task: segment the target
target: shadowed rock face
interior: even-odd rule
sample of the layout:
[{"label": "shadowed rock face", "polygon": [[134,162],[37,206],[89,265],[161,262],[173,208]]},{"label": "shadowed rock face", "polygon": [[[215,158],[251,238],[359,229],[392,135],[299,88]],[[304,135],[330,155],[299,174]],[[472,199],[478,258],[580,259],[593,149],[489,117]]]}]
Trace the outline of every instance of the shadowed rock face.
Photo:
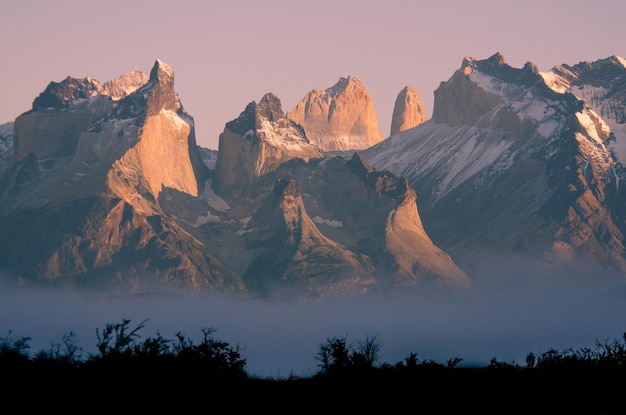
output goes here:
[{"label": "shadowed rock face", "polygon": [[296,107],[287,113],[288,118],[303,126],[307,137],[312,143],[325,151],[340,151],[365,149],[379,142],[384,138],[380,133],[377,116],[372,99],[362,83],[355,77],[350,76],[346,78],[342,78],[333,86],[325,90],[311,90]]},{"label": "shadowed rock face", "polygon": [[254,212],[245,229],[248,248],[252,254],[252,259],[243,277],[251,291],[283,297],[307,301],[341,297],[347,295],[353,296],[366,293],[377,284],[371,272],[375,269],[367,256],[351,251],[322,234],[306,211],[297,182],[293,177],[287,173],[278,177],[272,193],[268,194],[260,208]]},{"label": "shadowed rock face", "polygon": [[[417,210],[415,193],[405,180],[386,172],[378,172],[356,154],[349,160],[341,158],[291,159],[272,171],[253,180],[245,191],[246,197],[226,197],[231,213],[229,221],[244,224],[233,229],[221,221],[219,234],[241,235],[245,242],[232,259],[224,261],[240,266],[242,276],[250,290],[264,294],[304,300],[317,300],[358,295],[388,295],[401,293],[419,297],[433,290],[441,292],[470,294],[471,285],[467,275],[442,251],[433,244],[422,227]],[[204,240],[211,244],[208,234]]]},{"label": "shadowed rock face", "polygon": [[406,85],[399,93],[396,99],[392,117],[390,135],[393,135],[412,128],[426,121],[425,109],[416,90]]}]

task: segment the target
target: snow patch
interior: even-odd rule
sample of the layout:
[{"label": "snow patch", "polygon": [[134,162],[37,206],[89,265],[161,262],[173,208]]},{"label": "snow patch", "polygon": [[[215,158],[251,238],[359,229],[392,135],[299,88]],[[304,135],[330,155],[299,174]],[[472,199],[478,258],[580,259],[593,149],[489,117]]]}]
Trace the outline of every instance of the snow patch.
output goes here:
[{"label": "snow patch", "polygon": [[[307,148],[317,148],[308,142],[308,141],[297,128],[290,124],[285,127],[280,127],[266,119],[263,119],[259,128],[256,133],[260,140],[268,143],[275,147],[283,149],[290,153]],[[248,136],[255,133],[251,130],[244,135]]]},{"label": "snow patch", "polygon": [[551,89],[559,93],[565,93],[570,88],[570,84],[564,78],[552,71],[546,72],[539,72],[540,76],[544,79],[545,84]]},{"label": "snow patch", "polygon": [[250,216],[248,217],[246,217],[239,220],[242,225],[242,229],[236,232],[236,235],[242,235],[253,232],[254,230],[254,228],[249,228],[248,229],[247,224],[251,218]]},{"label": "snow patch", "polygon": [[208,205],[215,210],[219,212],[224,212],[230,209],[230,207],[226,201],[213,192],[212,187],[212,180],[206,180],[203,193],[203,198],[206,200]]},{"label": "snow patch", "polygon": [[575,114],[578,120],[581,125],[585,130],[588,136],[599,145],[603,145],[604,141],[601,137],[600,134],[604,137],[607,137],[610,133],[610,129],[606,123],[591,110],[586,110],[582,112],[578,112]]},{"label": "snow patch", "polygon": [[319,216],[316,216],[311,219],[316,223],[319,224],[325,224],[332,227],[337,228],[342,227],[343,225],[342,221],[324,219]]},{"label": "snow patch", "polygon": [[[441,185],[432,192],[435,199],[440,198],[476,174],[489,167],[502,171],[510,167],[514,155],[510,149],[512,142],[505,139],[498,133],[493,133],[470,126],[448,126],[428,121],[416,128],[394,135],[376,146],[376,151],[369,156],[366,150],[366,158],[370,164],[380,170],[387,170],[396,175],[406,177],[418,177],[426,172],[436,178]],[[406,143],[413,143],[409,147]],[[421,160],[417,164],[414,160]]]},{"label": "snow patch", "polygon": [[206,214],[197,218],[195,222],[192,226],[196,228],[200,227],[204,224],[214,222],[220,222],[220,218],[219,217],[214,215],[210,212],[207,212]]},{"label": "snow patch", "polygon": [[575,139],[578,141],[581,154],[585,157],[585,162],[581,164],[584,170],[590,166],[599,172],[600,174],[605,175],[610,171],[613,165],[613,161],[609,153],[601,142],[599,144],[593,137],[591,141],[588,136],[579,132],[575,133]]},{"label": "snow patch", "polygon": [[[521,119],[530,119],[538,122],[538,133],[545,138],[550,138],[556,129],[562,126],[558,118],[558,111],[559,105],[557,102],[548,100],[537,96],[535,92],[526,88],[504,82],[489,75],[477,71],[470,74],[470,79],[484,90],[501,96],[507,104],[503,104],[513,112]],[[550,75],[546,73],[543,80],[548,79],[548,82],[554,83],[558,77],[554,74]],[[564,92],[565,84],[560,84],[556,87],[553,83],[553,88],[560,90],[556,92]]]},{"label": "snow patch", "polygon": [[621,56],[615,55],[614,55],[617,61],[626,69],[626,59],[622,58]]}]

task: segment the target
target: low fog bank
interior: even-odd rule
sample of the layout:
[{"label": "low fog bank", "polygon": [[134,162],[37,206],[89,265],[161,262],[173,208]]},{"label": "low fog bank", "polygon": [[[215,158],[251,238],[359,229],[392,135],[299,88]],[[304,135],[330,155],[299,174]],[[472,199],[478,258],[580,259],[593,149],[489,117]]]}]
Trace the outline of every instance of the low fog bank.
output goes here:
[{"label": "low fog bank", "polygon": [[380,362],[397,363],[415,352],[419,360],[433,360],[444,364],[451,358],[463,358],[461,365],[486,365],[493,357],[499,361],[523,364],[528,353],[540,354],[550,349],[564,350],[595,346],[595,342],[613,341],[621,338],[626,329],[626,290],[617,289],[606,293],[589,291],[569,294],[518,292],[511,291],[476,295],[469,298],[450,300],[435,298],[427,300],[346,300],[322,303],[304,304],[257,299],[232,299],[221,297],[153,292],[129,296],[98,296],[71,292],[17,289],[4,287],[0,291],[0,337],[30,337],[30,352],[49,350],[52,343],[61,343],[63,335],[72,332],[76,334],[75,341],[85,355],[97,352],[96,330],[129,318],[131,329],[145,321],[144,327],[139,333],[143,338],[161,334],[164,338],[173,339],[179,332],[199,343],[202,337],[201,328],[214,328],[214,338],[242,346],[241,355],[247,361],[246,370],[250,376],[269,377],[310,376],[319,371],[317,356],[320,344],[333,337],[346,337],[350,343],[375,335],[381,347]]}]

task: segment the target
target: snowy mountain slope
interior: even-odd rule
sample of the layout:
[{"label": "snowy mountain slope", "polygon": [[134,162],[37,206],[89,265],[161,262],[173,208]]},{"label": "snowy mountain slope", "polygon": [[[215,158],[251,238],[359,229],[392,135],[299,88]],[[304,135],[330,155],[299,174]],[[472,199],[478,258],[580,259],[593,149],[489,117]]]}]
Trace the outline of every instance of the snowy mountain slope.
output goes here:
[{"label": "snowy mountain slope", "polygon": [[432,120],[394,136],[361,153],[372,165],[407,178],[416,190],[422,219],[428,234],[466,270],[485,269],[486,257],[520,256],[546,269],[545,264],[571,265],[572,269],[586,269],[579,263],[620,273],[625,271],[622,222],[615,217],[616,210],[610,206],[619,188],[621,168],[608,146],[613,137],[608,125],[588,103],[567,92],[563,93],[550,89],[535,66],[530,62],[520,69],[509,67],[499,53],[485,60],[464,59],[460,69],[435,91],[435,105]]},{"label": "snowy mountain slope", "polygon": [[615,152],[616,157],[622,165],[626,165],[626,60],[618,55],[613,56],[593,62],[582,62],[573,66],[563,64],[541,74],[548,85],[557,92],[570,92],[586,102],[603,120],[614,136],[608,143],[607,147]]}]

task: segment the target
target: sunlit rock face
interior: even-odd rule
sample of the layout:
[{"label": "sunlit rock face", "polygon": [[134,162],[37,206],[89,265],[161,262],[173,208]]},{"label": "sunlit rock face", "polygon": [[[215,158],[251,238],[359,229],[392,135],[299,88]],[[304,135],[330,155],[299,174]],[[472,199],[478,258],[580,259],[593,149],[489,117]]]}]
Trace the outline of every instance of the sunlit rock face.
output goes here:
[{"label": "sunlit rock face", "polygon": [[340,151],[365,149],[383,140],[378,124],[378,120],[374,105],[370,95],[360,80],[352,76],[345,78],[341,77],[335,85],[325,90],[312,90],[292,110],[287,113],[287,117],[304,127],[306,135],[310,142],[325,151]]},{"label": "sunlit rock face", "polygon": [[95,120],[105,115],[112,109],[114,101],[118,101],[139,88],[146,83],[148,79],[141,71],[136,70],[128,74],[124,75],[118,79],[103,84],[91,78],[82,79],[69,77],[60,82],[51,82],[42,93],[36,97],[31,110],[19,116],[16,120],[16,137],[14,149],[14,161],[20,161],[31,153],[40,160],[47,159],[56,159],[73,155],[76,150],[80,134]]},{"label": "sunlit rock face", "polygon": [[137,130],[138,138],[137,143],[115,162],[108,176],[108,181],[110,188],[130,201],[140,184],[131,169],[141,166],[141,175],[154,198],[158,198],[161,189],[165,187],[175,189],[193,196],[198,196],[205,177],[199,173],[197,177],[191,159],[201,160],[193,131],[193,119],[182,110],[182,106],[174,88],[174,72],[170,66],[158,59],[152,70],[149,83],[140,92],[141,98],[145,100],[145,116],[142,115],[142,126]]},{"label": "sunlit rock face", "polygon": [[78,80],[69,78],[58,84],[52,83],[34,102],[33,109],[15,120],[15,145],[11,165],[0,179],[0,192],[3,204],[0,208],[0,229],[3,234],[14,235],[11,242],[3,239],[0,256],[0,267],[10,275],[17,276],[21,285],[40,284],[86,288],[109,292],[130,293],[153,289],[167,289],[243,293],[247,290],[240,278],[222,264],[195,238],[162,209],[159,200],[163,191],[168,190],[170,199],[197,198],[209,173],[195,143],[193,119],[184,110],[174,89],[174,72],[167,64],[157,59],[148,79],[135,71],[105,85],[91,79]]},{"label": "sunlit rock face", "polygon": [[407,86],[398,93],[394,106],[392,117],[390,135],[393,135],[412,128],[426,121],[425,109],[416,89]]},{"label": "sunlit rock face", "polygon": [[494,286],[570,289],[589,287],[599,289],[623,282],[626,270],[624,258],[624,227],[622,178],[624,173],[613,152],[608,147],[613,140],[610,127],[589,103],[570,93],[557,91],[544,81],[546,77],[530,62],[518,69],[510,67],[499,53],[483,61],[467,57],[457,71],[435,91],[435,102],[432,119],[412,129],[398,134],[360,154],[374,166],[406,178],[417,193],[421,217],[430,237],[466,271]]}]

